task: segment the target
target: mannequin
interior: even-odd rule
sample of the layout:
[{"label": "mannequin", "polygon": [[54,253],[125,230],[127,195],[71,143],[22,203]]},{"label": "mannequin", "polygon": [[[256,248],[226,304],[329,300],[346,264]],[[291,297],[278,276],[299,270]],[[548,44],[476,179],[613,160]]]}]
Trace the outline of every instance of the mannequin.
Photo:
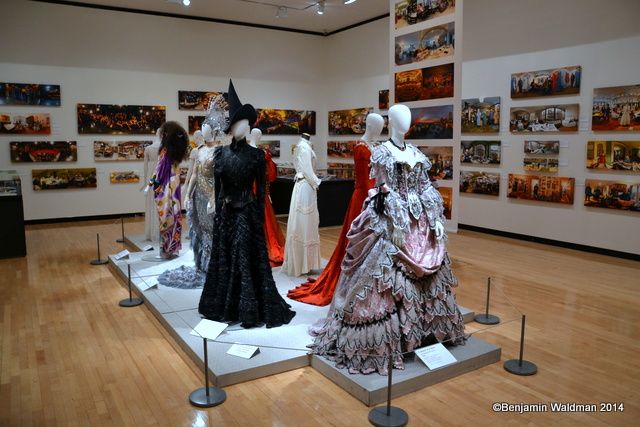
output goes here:
[{"label": "mannequin", "polygon": [[353,221],[360,213],[369,190],[376,184],[369,177],[370,171],[369,164],[374,143],[378,141],[384,125],[384,119],[380,114],[370,113],[366,119],[366,130],[360,141],[354,148],[353,152],[355,167],[355,186],[343,223],[338,242],[328,263],[320,276],[316,279],[309,279],[304,283],[288,292],[288,297],[305,303],[323,306],[331,302],[340,276],[342,263],[348,242],[347,235]]},{"label": "mannequin", "polygon": [[145,237],[146,241],[159,242],[159,225],[157,219],[157,214],[153,195],[153,191],[149,191],[148,183],[154,173],[158,159],[160,147],[160,128],[157,129],[155,138],[152,144],[146,147],[144,151],[144,160],[143,173],[144,177],[143,184],[140,189],[145,194]]},{"label": "mannequin", "polygon": [[258,128],[253,128],[250,133],[247,139],[248,139],[249,144],[253,147],[258,148],[262,135],[262,131]]},{"label": "mannequin", "polygon": [[[197,157],[197,149],[201,147],[204,143],[204,138],[202,130],[196,130],[193,135],[194,137],[195,147],[192,147],[190,151],[188,163],[188,170],[187,175],[185,179],[185,183],[189,184],[192,175],[196,157]],[[188,209],[188,205],[189,199],[185,200],[185,208]]]},{"label": "mannequin", "polygon": [[319,216],[317,202],[317,189],[322,181],[314,174],[313,163],[315,156],[310,144],[310,135],[303,134],[294,149],[294,165],[296,170],[295,181],[290,206],[285,247],[285,253],[282,270],[292,276],[298,276],[320,268],[321,262],[320,254],[319,225]]}]

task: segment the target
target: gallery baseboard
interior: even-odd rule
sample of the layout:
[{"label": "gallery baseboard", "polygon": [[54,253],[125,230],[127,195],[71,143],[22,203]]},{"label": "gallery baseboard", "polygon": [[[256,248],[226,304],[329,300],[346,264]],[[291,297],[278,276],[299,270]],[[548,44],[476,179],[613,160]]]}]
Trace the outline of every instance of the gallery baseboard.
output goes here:
[{"label": "gallery baseboard", "polygon": [[631,253],[584,245],[550,239],[527,235],[509,232],[487,228],[464,224],[458,224],[459,229],[472,231],[499,236],[520,240],[544,244],[587,252],[600,254],[620,258],[632,260],[636,261],[640,261],[640,255]]},{"label": "gallery baseboard", "polygon": [[28,220],[24,221],[25,225],[46,224],[64,223],[73,222],[95,221],[100,220],[119,219],[122,217],[126,218],[137,217],[144,217],[144,212],[135,212],[137,213],[132,213],[110,214],[106,215],[84,216],[73,217],[55,218]]}]

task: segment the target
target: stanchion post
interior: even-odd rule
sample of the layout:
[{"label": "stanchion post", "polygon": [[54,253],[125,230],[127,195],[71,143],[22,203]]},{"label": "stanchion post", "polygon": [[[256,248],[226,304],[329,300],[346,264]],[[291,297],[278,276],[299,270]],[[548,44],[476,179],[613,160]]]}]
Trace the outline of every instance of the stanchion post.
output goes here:
[{"label": "stanchion post", "polygon": [[504,368],[506,371],[515,375],[524,376],[528,376],[533,375],[537,373],[537,365],[529,361],[523,359],[524,339],[525,329],[526,315],[522,314],[521,331],[520,344],[519,355],[519,359],[513,359],[509,360],[504,363]]},{"label": "stanchion post", "polygon": [[205,387],[196,390],[191,393],[189,397],[189,400],[191,404],[198,407],[207,408],[216,406],[222,403],[226,400],[226,392],[218,387],[209,387],[209,375],[208,358],[207,339],[203,336],[204,354],[204,365]]},{"label": "stanchion post", "polygon": [[125,242],[124,225],[124,216],[121,216],[121,238],[116,240],[116,243],[123,243]]},{"label": "stanchion post", "polygon": [[132,297],[132,293],[131,270],[131,265],[127,263],[128,283],[128,287],[129,297],[128,299],[124,299],[119,302],[119,305],[123,307],[133,307],[141,305],[144,301],[142,299],[137,297],[135,298]]},{"label": "stanchion post", "polygon": [[371,424],[377,427],[405,427],[408,423],[408,414],[403,409],[391,406],[393,366],[393,352],[391,351],[389,355],[388,368],[388,377],[387,400],[385,407],[381,406],[372,409],[369,413],[368,419]]},{"label": "stanchion post", "polygon": [[491,289],[491,277],[488,277],[487,282],[487,289],[486,300],[485,313],[476,315],[474,318],[475,321],[481,324],[488,325],[494,325],[500,323],[500,318],[494,315],[489,314],[490,295]]},{"label": "stanchion post", "polygon": [[96,235],[97,239],[97,259],[91,260],[90,263],[92,265],[104,265],[108,263],[108,260],[104,259],[106,260],[101,259],[100,246],[100,240],[99,233]]}]

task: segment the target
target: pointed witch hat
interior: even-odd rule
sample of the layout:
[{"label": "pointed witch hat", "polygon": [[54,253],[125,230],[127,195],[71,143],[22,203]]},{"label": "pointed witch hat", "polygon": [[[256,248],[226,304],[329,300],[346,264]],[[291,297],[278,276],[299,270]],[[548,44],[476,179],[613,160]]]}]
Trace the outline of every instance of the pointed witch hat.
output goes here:
[{"label": "pointed witch hat", "polygon": [[231,79],[230,78],[227,96],[227,100],[229,107],[229,120],[224,133],[228,133],[234,123],[246,119],[249,121],[249,126],[253,126],[257,119],[257,113],[254,107],[250,104],[242,104],[238,97]]}]

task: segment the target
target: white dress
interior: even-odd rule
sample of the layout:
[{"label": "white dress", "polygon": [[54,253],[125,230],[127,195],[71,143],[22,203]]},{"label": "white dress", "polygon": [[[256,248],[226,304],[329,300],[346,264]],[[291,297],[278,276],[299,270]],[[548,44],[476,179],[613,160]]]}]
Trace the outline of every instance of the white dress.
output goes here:
[{"label": "white dress", "polygon": [[[154,199],[154,191],[147,186],[145,196],[145,239],[149,241],[158,242],[160,233],[159,224],[159,219]],[[144,169],[145,185],[147,185],[149,181],[154,174],[159,155],[159,144],[155,143],[146,147],[144,153]]]},{"label": "white dress", "polygon": [[317,202],[317,189],[321,182],[314,172],[312,163],[315,158],[315,154],[307,141],[300,141],[296,147],[294,153],[294,165],[296,172],[296,181],[293,189],[288,220],[284,260],[281,270],[292,276],[298,276],[320,268],[321,259],[320,254],[320,242],[318,229],[319,225],[319,216]]}]

